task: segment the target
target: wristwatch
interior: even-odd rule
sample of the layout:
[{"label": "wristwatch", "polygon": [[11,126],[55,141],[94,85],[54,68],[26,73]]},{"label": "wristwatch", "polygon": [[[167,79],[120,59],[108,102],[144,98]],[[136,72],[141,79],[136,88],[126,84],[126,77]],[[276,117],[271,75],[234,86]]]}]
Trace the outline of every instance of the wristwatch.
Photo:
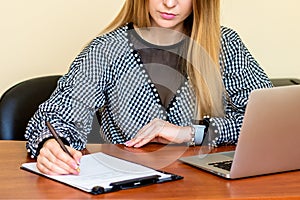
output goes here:
[{"label": "wristwatch", "polygon": [[206,145],[213,148],[216,147],[217,147],[217,145],[219,138],[220,135],[218,127],[216,123],[213,119],[208,117],[204,117],[201,123],[206,125],[205,135],[203,139],[202,145]]},{"label": "wristwatch", "polygon": [[203,142],[206,135],[208,131],[210,120],[211,119],[207,116],[206,116],[201,120],[193,120],[193,122],[191,125],[191,140],[186,144],[189,146],[201,145]]}]

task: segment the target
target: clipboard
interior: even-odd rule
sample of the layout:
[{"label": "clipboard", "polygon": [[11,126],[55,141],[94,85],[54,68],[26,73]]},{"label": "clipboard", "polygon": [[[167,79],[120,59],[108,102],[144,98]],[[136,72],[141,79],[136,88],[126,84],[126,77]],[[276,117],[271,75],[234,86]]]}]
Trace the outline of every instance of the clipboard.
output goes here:
[{"label": "clipboard", "polygon": [[23,163],[20,168],[27,171],[37,174],[72,187],[95,195],[100,194],[141,187],[153,184],[156,184],[183,179],[183,177],[178,175],[157,170],[135,163],[111,156],[100,151],[99,153],[84,155],[81,160],[81,170],[79,175],[63,175],[51,176],[40,172],[36,166],[36,162],[27,163]]}]

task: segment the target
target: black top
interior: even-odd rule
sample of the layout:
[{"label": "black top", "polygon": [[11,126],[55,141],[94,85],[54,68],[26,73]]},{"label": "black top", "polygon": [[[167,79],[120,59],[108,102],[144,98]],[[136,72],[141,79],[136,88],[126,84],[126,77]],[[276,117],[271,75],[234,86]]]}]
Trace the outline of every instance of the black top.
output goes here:
[{"label": "black top", "polygon": [[155,85],[155,89],[156,88],[163,106],[167,108],[175,96],[177,91],[185,81],[187,76],[186,73],[186,62],[183,55],[185,44],[185,40],[181,40],[181,41],[175,44],[166,46],[159,46],[148,42],[141,37],[134,29],[132,24],[129,25],[130,29],[129,38],[134,46],[134,48],[138,53],[145,68],[150,78]]}]

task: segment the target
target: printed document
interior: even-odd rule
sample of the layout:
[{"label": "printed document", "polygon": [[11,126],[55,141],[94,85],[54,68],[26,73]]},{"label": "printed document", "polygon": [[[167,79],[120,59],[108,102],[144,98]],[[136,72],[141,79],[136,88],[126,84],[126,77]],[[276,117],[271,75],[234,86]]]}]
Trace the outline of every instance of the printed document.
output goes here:
[{"label": "printed document", "polygon": [[39,171],[36,166],[36,162],[22,164],[21,168],[32,172],[66,184],[88,192],[92,191],[94,187],[99,187],[107,189],[112,188],[111,182],[112,183],[141,178],[143,177],[156,176],[163,180],[170,178],[173,174],[167,174],[144,166],[121,159],[100,152],[87,155],[85,155],[81,158],[80,169],[80,175],[60,175],[52,176],[44,174]]}]

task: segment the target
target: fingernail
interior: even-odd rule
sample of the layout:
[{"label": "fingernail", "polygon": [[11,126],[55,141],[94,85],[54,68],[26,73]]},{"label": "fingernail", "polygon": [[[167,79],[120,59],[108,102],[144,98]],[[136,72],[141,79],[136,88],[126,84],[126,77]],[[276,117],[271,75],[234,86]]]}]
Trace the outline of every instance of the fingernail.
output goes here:
[{"label": "fingernail", "polygon": [[72,163],[73,169],[77,170],[77,169],[79,165],[75,163]]},{"label": "fingernail", "polygon": [[79,174],[80,172],[80,168],[81,167],[77,166],[76,170]]},{"label": "fingernail", "polygon": [[81,159],[77,160],[77,164],[79,167],[80,163],[80,160]]}]

